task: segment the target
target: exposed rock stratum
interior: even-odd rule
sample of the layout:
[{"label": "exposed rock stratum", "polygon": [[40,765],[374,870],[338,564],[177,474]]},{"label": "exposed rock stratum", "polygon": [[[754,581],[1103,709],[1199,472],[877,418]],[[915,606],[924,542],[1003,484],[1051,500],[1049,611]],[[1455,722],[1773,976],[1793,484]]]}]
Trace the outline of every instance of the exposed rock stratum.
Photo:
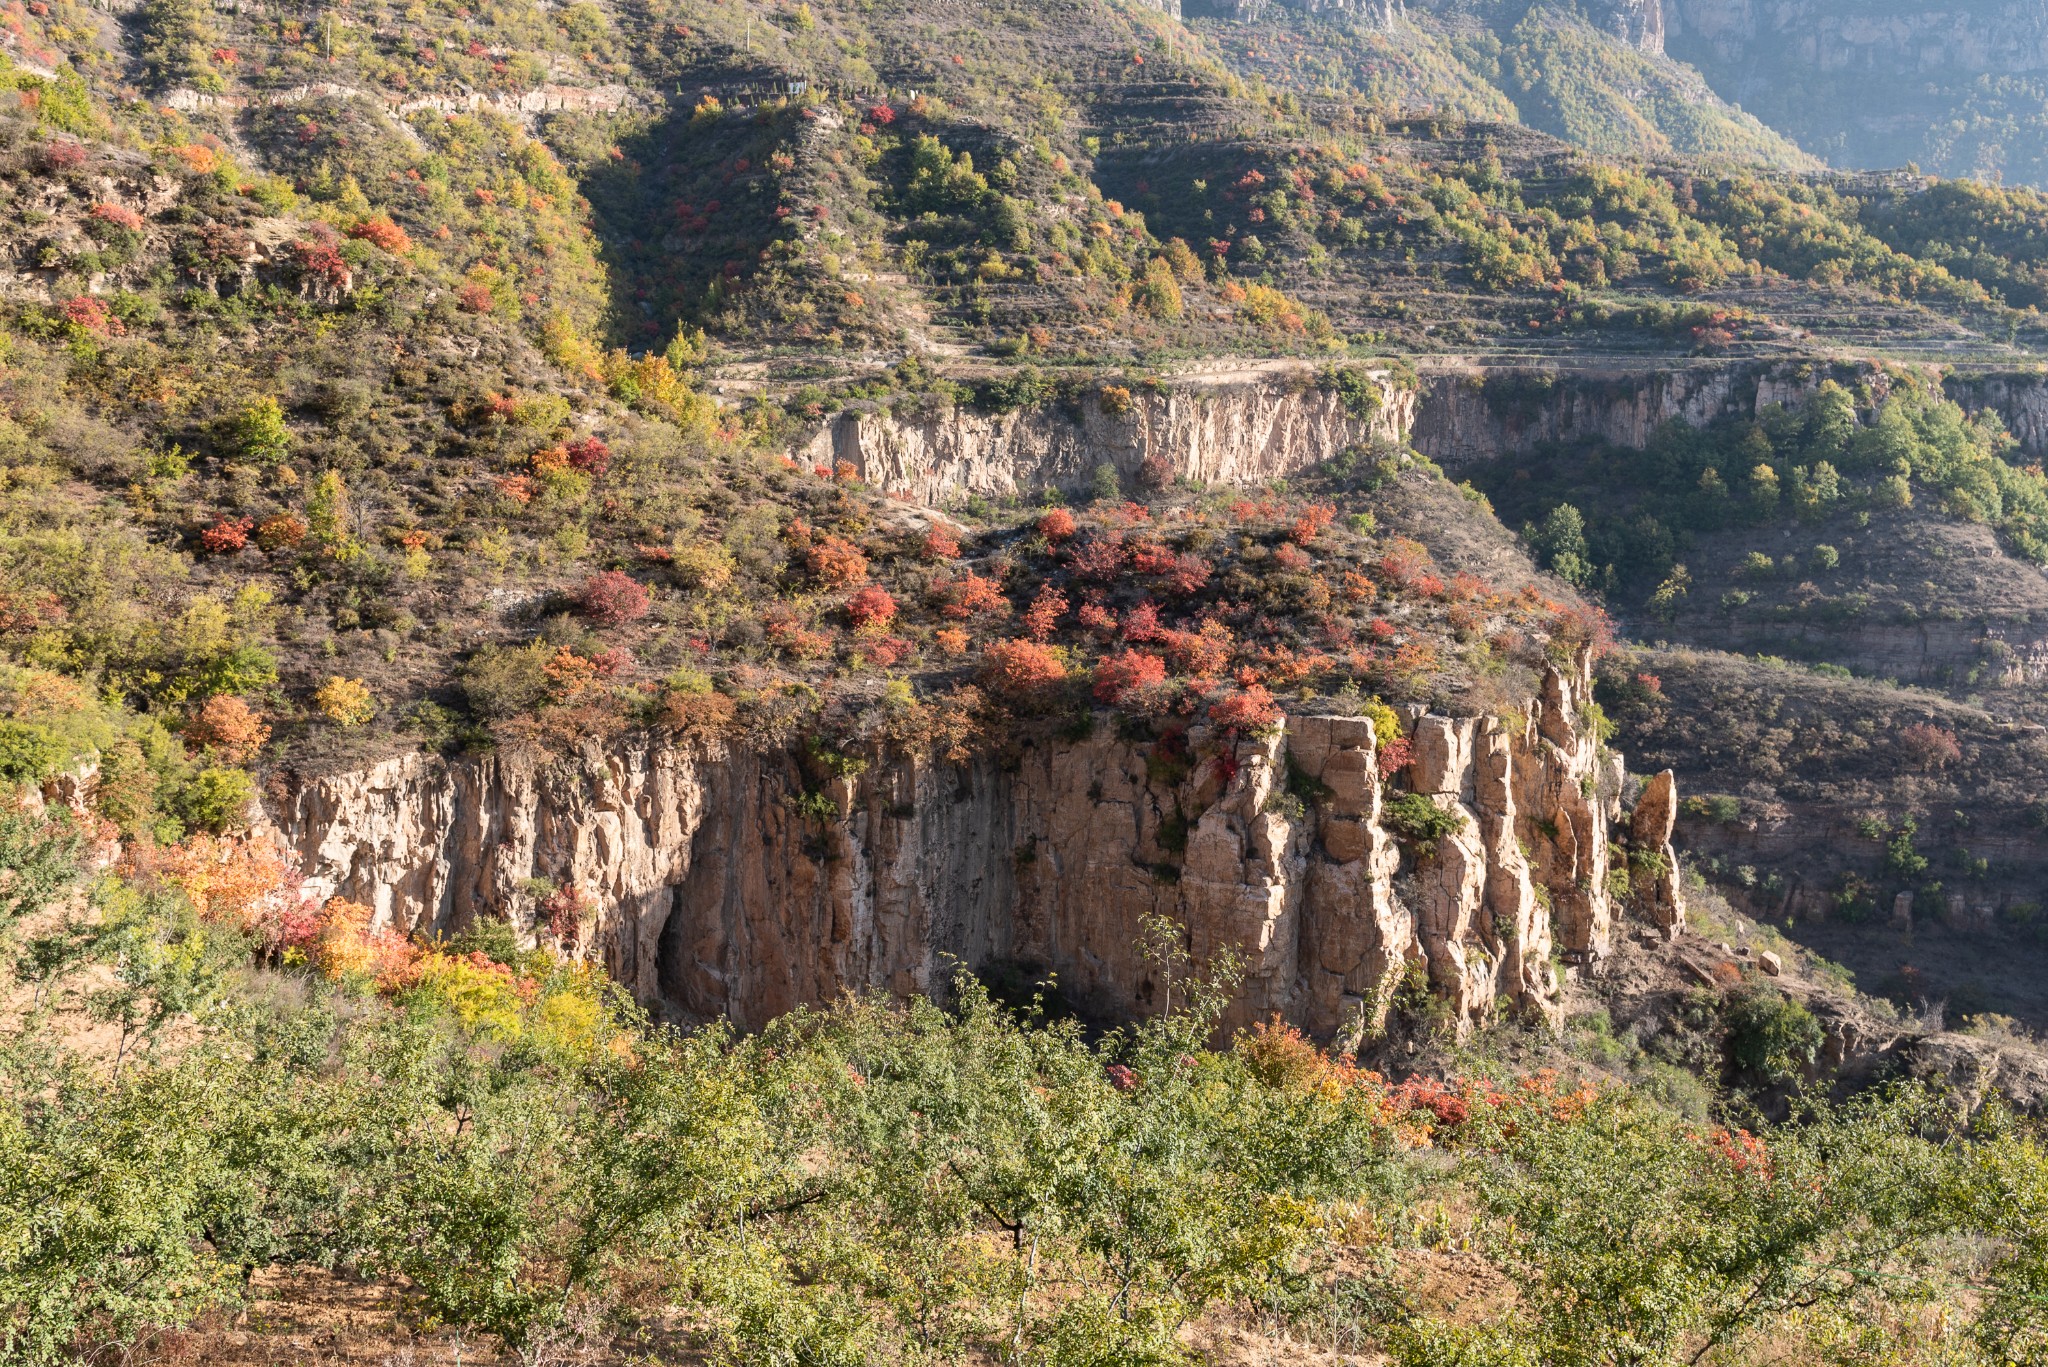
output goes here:
[{"label": "exposed rock stratum", "polygon": [[[1353,1037],[1379,1024],[1410,968],[1463,1024],[1506,1010],[1546,1016],[1558,1008],[1557,964],[1597,960],[1607,952],[1618,910],[1609,894],[1610,843],[1624,838],[1621,762],[1587,731],[1589,663],[1583,659],[1547,671],[1517,720],[1413,715],[1409,787],[1455,819],[1427,843],[1388,818],[1373,723],[1362,716],[1297,715],[1268,735],[1233,740],[1192,732],[1184,763],[1108,734],[1029,745],[1009,764],[876,749],[859,775],[833,781],[809,802],[799,756],[645,737],[563,759],[502,752],[448,760],[419,753],[301,783],[275,804],[274,821],[319,890],[372,904],[384,920],[413,931],[453,930],[487,916],[535,929],[530,879],[576,887],[592,904],[583,946],[643,999],[681,1017],[728,1016],[747,1026],[846,991],[940,991],[957,963],[1050,969],[1070,1002],[1101,1017],[1161,1009],[1170,986],[1141,951],[1149,921],[1163,917],[1199,962],[1235,950],[1246,970],[1232,1014],[1239,1022],[1277,1013],[1323,1038]],[[1661,806],[1637,813],[1636,838],[1668,858],[1670,782],[1662,775],[1647,791]],[[1651,922],[1672,927],[1683,917],[1673,884],[1639,901]]]}]

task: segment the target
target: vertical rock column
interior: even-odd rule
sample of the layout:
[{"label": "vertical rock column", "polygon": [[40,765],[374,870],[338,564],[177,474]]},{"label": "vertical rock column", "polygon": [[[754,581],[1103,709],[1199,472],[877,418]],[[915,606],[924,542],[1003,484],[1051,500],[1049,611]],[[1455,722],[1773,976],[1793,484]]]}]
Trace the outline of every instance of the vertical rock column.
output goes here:
[{"label": "vertical rock column", "polygon": [[1319,848],[1310,854],[1299,948],[1298,1011],[1304,1028],[1319,1038],[1346,1037],[1355,1045],[1360,1035],[1383,1027],[1400,973],[1416,947],[1413,915],[1393,895],[1392,878],[1401,856],[1381,822],[1381,780],[1373,722],[1363,717],[1299,716],[1289,719],[1287,740],[1294,765],[1322,786],[1315,816]]},{"label": "vertical rock column", "polygon": [[1608,867],[1608,822],[1598,779],[1598,741],[1581,723],[1581,711],[1591,688],[1590,653],[1581,651],[1568,673],[1553,665],[1545,668],[1540,697],[1532,704],[1530,718],[1510,741],[1518,836],[1531,852],[1535,882],[1549,901],[1559,950],[1580,963],[1605,957],[1611,945],[1611,912],[1606,890]]},{"label": "vertical rock column", "polygon": [[1478,816],[1466,802],[1472,779],[1472,751],[1478,720],[1426,715],[1417,722],[1413,735],[1413,759],[1408,771],[1410,788],[1456,818],[1457,824],[1426,847],[1416,848],[1413,868],[1418,936],[1433,991],[1448,1004],[1461,1028],[1491,1011],[1499,966],[1491,935],[1481,928],[1490,871]]},{"label": "vertical rock column", "polygon": [[1268,801],[1285,785],[1285,736],[1278,730],[1267,736],[1238,743],[1230,756],[1235,769],[1220,799],[1200,817],[1189,837],[1181,878],[1182,907],[1197,962],[1207,961],[1222,950],[1244,955],[1244,979],[1224,1026],[1247,1024],[1265,1014],[1289,1011],[1294,985],[1304,860],[1297,846],[1298,827]]},{"label": "vertical rock column", "polygon": [[1675,773],[1667,768],[1649,780],[1637,802],[1630,819],[1631,869],[1631,899],[1637,912],[1648,922],[1673,935],[1684,927],[1685,913],[1679,886],[1677,858],[1671,842],[1676,812]]},{"label": "vertical rock column", "polygon": [[1517,1009],[1553,1018],[1559,1011],[1558,986],[1550,959],[1552,944],[1550,917],[1536,897],[1531,868],[1517,833],[1513,733],[1498,718],[1488,717],[1479,722],[1473,760],[1473,792],[1486,866],[1481,927],[1499,962],[1496,991]]}]

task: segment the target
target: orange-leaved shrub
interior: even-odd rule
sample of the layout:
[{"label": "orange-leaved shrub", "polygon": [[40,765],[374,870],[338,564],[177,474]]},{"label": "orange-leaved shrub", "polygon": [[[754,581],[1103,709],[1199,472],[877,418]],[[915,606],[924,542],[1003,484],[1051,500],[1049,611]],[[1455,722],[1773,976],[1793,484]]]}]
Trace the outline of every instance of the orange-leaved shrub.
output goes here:
[{"label": "orange-leaved shrub", "polygon": [[1077,533],[1077,523],[1073,514],[1065,508],[1055,508],[1042,515],[1037,522],[1037,531],[1050,543],[1057,544],[1070,539]]},{"label": "orange-leaved shrub", "polygon": [[218,516],[213,524],[200,531],[199,540],[204,550],[211,554],[223,555],[237,553],[246,547],[254,524],[253,519],[246,517],[231,520],[223,514]]},{"label": "orange-leaved shrub", "polygon": [[214,751],[229,764],[242,764],[264,745],[270,735],[270,728],[242,699],[227,695],[210,697],[184,724],[183,733],[188,742],[197,747]]},{"label": "orange-leaved shrub", "polygon": [[898,604],[892,595],[878,585],[868,585],[857,592],[848,600],[845,610],[849,621],[858,632],[881,632],[897,617]]},{"label": "orange-leaved shrub", "polygon": [[942,616],[955,620],[963,620],[983,616],[1008,616],[1010,609],[1009,601],[1003,595],[998,581],[969,571],[959,579],[934,582],[929,594]]},{"label": "orange-leaved shrub", "polygon": [[1211,721],[1226,732],[1250,733],[1268,729],[1280,723],[1284,715],[1265,686],[1252,682],[1239,690],[1228,693],[1210,704],[1209,713]]},{"label": "orange-leaved shrub", "polygon": [[851,542],[837,536],[827,535],[813,540],[806,550],[806,568],[811,577],[821,585],[832,588],[850,587],[866,580],[870,564],[865,554]]},{"label": "orange-leaved shrub", "polygon": [[1032,641],[1044,642],[1050,640],[1056,629],[1060,618],[1068,611],[1070,604],[1065,594],[1049,584],[1043,587],[1023,616],[1023,624],[1027,635]]},{"label": "orange-leaved shrub", "polygon": [[1134,694],[1158,686],[1166,680],[1167,673],[1164,661],[1154,655],[1126,648],[1106,656],[1095,665],[1093,695],[1096,700],[1112,705],[1123,703]]},{"label": "orange-leaved shrub", "polygon": [[352,239],[366,241],[390,254],[401,255],[411,250],[412,242],[405,230],[391,219],[389,215],[380,213],[360,220],[346,229],[346,235]]},{"label": "orange-leaved shrub", "polygon": [[992,642],[984,651],[979,676],[984,687],[999,698],[1009,701],[1025,702],[1043,700],[1066,679],[1067,669],[1061,654],[1053,648],[1036,642],[1021,640]]}]

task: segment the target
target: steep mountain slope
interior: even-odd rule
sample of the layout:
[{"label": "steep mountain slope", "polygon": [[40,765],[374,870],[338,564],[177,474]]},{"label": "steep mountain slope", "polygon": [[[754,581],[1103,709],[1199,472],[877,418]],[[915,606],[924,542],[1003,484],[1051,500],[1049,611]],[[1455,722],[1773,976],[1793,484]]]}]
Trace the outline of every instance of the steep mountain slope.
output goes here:
[{"label": "steep mountain slope", "polygon": [[[1660,420],[1648,383],[1494,376],[1458,422],[1440,418],[1418,441],[1483,488],[1550,566],[1578,582],[1599,583],[1631,635],[1659,645],[1609,667],[1599,696],[1630,746],[1694,779],[1681,831],[1713,877],[1741,906],[1786,922],[1835,923],[1835,930],[1802,932],[1902,998],[1945,995],[2036,1018],[2032,986],[2045,962],[2039,891],[2047,849],[2037,804],[2044,721],[2038,686],[2040,639],[2048,608],[2031,521],[2042,506],[2035,459],[2014,452],[1995,411],[1969,418],[1922,374],[1862,368],[1769,367],[1666,380],[1662,400],[1692,394],[1691,420]],[[1922,931],[1918,949],[1885,932],[1840,930],[1891,923]],[[1969,403],[1985,395],[1968,377],[1948,377],[1950,390]]]},{"label": "steep mountain slope", "polygon": [[2048,30],[2037,7],[2003,0],[1972,0],[1950,5],[1868,4],[1845,0],[1766,5],[1740,0],[1663,0],[1667,49],[1702,72],[1721,96],[1737,102],[1780,133],[1836,166],[1886,168],[1913,163],[1936,174],[2038,186],[2048,183],[2041,102],[2048,87]]},{"label": "steep mountain slope", "polygon": [[1234,68],[1311,99],[1354,94],[1395,110],[1521,122],[1594,152],[1625,156],[1698,156],[1791,169],[1811,169],[1820,164],[1791,140],[1723,101],[1700,74],[1664,52],[1664,15],[1657,0],[1596,0],[1592,3],[1501,3],[1497,0],[1420,0],[1416,3],[1364,6],[1227,2],[1183,5],[1193,28],[1216,43]]}]

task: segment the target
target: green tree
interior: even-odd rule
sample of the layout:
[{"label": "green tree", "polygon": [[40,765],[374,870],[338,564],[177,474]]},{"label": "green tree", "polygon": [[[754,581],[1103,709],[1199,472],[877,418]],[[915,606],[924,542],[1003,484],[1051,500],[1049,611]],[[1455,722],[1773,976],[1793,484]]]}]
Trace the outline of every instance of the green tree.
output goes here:
[{"label": "green tree", "polygon": [[1146,311],[1158,317],[1172,319],[1180,317],[1184,310],[1183,296],[1172,269],[1163,258],[1154,257],[1147,263],[1139,297]]},{"label": "green tree", "polygon": [[349,545],[351,539],[348,529],[350,507],[347,489],[339,471],[329,470],[321,474],[307,503],[308,534],[321,546],[338,553]]},{"label": "green tree", "polygon": [[1542,564],[1567,582],[1581,587],[1590,580],[1593,568],[1587,543],[1583,516],[1573,504],[1560,503],[1547,514],[1542,522],[1525,528],[1523,534]]},{"label": "green tree", "polygon": [[1760,982],[1746,984],[1729,993],[1722,1006],[1731,1060],[1737,1067],[1773,1086],[1795,1082],[1815,1061],[1825,1037],[1813,1013],[1772,986]]},{"label": "green tree", "polygon": [[0,1047],[0,1291],[0,1360],[34,1367],[75,1361],[80,1338],[130,1348],[145,1334],[228,1299],[232,1284],[219,1258],[198,1235],[203,1191],[220,1162],[204,1123],[208,1109],[192,1068],[141,1069],[113,1084],[75,1059],[50,1063],[11,1039]]},{"label": "green tree", "polygon": [[1974,1337],[1990,1361],[2001,1364],[2039,1364],[2048,1361],[2048,1150],[2038,1136],[2019,1131],[2001,1103],[1994,1102],[1979,1123],[1985,1134],[1961,1175],[1957,1190],[1960,1224],[1990,1233],[2000,1243],[1989,1270],[1989,1290],[1973,1326]]},{"label": "green tree", "polygon": [[1740,1131],[1698,1131],[1639,1099],[1617,1092],[1602,1095],[1580,1118],[1515,1114],[1510,1130],[1477,1146],[1467,1166],[1497,1224],[1493,1237],[1519,1289],[1512,1354],[1451,1361],[1527,1361],[1526,1350],[1553,1367],[1647,1367],[1697,1362],[1797,1313],[1809,1327],[1832,1318],[1847,1324],[1864,1299],[1897,1304],[1921,1293],[1910,1274],[1923,1242],[1950,1227],[1950,1153],[1920,1137],[1952,1127],[1936,1098],[1916,1090],[1876,1094],[1842,1107],[1809,1107],[1798,1126],[1772,1132],[1767,1141]]},{"label": "green tree", "polygon": [[1805,447],[1807,454],[1823,461],[1839,461],[1847,451],[1858,427],[1853,397],[1837,382],[1829,379],[1821,385],[1805,408]]},{"label": "green tree", "polygon": [[117,1029],[116,1075],[136,1048],[151,1045],[172,1022],[210,1017],[230,1002],[239,971],[248,961],[250,947],[245,935],[227,925],[203,921],[181,892],[104,880],[93,890],[97,919],[90,930],[93,955],[111,968],[110,982],[90,995],[92,1015]]},{"label": "green tree", "polygon": [[45,726],[9,720],[0,722],[0,783],[12,785],[36,784],[55,773],[69,757],[68,748]]},{"label": "green tree", "polygon": [[141,11],[140,59],[151,82],[160,89],[188,83],[217,89],[219,82],[212,75],[208,54],[216,43],[210,19],[210,8],[200,0],[147,0]]},{"label": "green tree", "polygon": [[278,401],[271,396],[262,396],[245,405],[235,417],[232,434],[237,454],[244,460],[265,466],[281,464],[289,455],[292,445],[291,434]]},{"label": "green tree", "polygon": [[43,909],[79,878],[83,837],[63,818],[45,822],[17,809],[0,811],[0,945],[4,945],[12,929],[24,919]]},{"label": "green tree", "polygon": [[1780,501],[1781,487],[1778,475],[1774,468],[1765,464],[1759,464],[1750,469],[1747,498],[1754,516],[1767,516],[1777,510]]}]

